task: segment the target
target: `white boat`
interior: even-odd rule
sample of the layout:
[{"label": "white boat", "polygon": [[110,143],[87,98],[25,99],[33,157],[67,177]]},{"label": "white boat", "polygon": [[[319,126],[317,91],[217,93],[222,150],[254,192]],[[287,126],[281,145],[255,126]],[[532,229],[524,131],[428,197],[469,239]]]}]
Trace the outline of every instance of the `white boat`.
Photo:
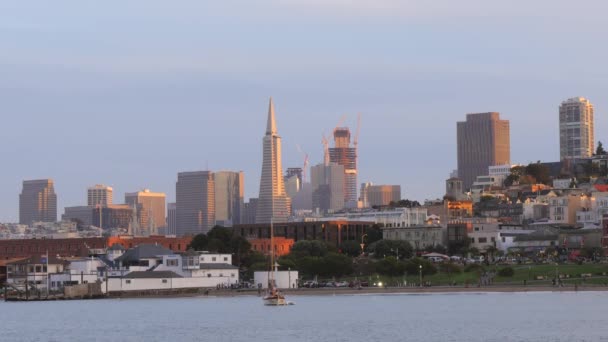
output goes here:
[{"label": "white boat", "polygon": [[270,236],[271,234],[270,241],[271,250],[270,255],[270,271],[268,274],[268,289],[266,294],[263,298],[264,305],[270,306],[274,306],[293,305],[293,303],[287,301],[285,297],[276,286],[275,276],[275,272],[278,267],[278,264],[275,264],[274,257],[274,244],[273,221],[271,217]]}]

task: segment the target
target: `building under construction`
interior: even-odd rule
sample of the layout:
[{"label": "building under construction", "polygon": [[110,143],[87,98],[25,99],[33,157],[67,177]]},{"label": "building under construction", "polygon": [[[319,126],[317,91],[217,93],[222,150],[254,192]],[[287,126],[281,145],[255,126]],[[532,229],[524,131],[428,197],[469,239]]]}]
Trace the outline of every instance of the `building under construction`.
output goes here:
[{"label": "building under construction", "polygon": [[328,149],[329,158],[329,162],[338,164],[344,166],[344,205],[348,208],[357,207],[357,149],[356,144],[351,146],[351,134],[348,127],[336,127],[334,130],[334,143],[335,147]]}]

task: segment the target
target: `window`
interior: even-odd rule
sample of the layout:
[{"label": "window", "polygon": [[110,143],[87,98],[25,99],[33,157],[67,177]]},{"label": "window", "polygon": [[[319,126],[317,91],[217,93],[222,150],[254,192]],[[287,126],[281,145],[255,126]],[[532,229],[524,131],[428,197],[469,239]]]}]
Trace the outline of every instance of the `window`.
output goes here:
[{"label": "window", "polygon": [[221,273],[218,275],[221,277],[223,277],[223,274]]},{"label": "window", "polygon": [[[224,261],[228,261],[228,257],[224,257]],[[281,246],[282,247],[282,246]],[[282,248],[281,248],[282,249]]]},{"label": "window", "polygon": [[131,280],[126,280],[125,283],[127,284],[131,284]]},{"label": "window", "polygon": [[480,237],[479,239],[478,237],[478,242],[481,243],[485,243],[487,242],[487,238],[485,237]]},{"label": "window", "polygon": [[212,276],[210,272],[209,274],[208,272],[207,277],[211,277]]},{"label": "window", "polygon": [[176,259],[167,259],[167,266],[178,266],[178,260]]},{"label": "window", "polygon": [[[216,261],[216,257],[212,257],[212,261]],[[269,248],[270,250],[270,245]]]},{"label": "window", "polygon": [[162,283],[167,283],[167,279],[162,279]]},{"label": "window", "polygon": [[234,273],[233,273],[231,273],[231,277],[233,277],[234,279],[235,275]]}]

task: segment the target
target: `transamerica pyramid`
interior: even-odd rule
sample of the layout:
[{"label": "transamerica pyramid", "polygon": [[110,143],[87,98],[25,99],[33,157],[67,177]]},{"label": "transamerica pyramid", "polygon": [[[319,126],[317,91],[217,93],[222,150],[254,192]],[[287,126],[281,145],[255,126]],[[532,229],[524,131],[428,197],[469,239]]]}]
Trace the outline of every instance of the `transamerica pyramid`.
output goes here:
[{"label": "transamerica pyramid", "polygon": [[259,199],[256,217],[256,223],[270,223],[271,219],[275,222],[286,222],[290,214],[290,199],[286,196],[281,159],[281,139],[277,132],[273,100],[270,97],[266,133],[263,139],[263,160],[260,184]]}]

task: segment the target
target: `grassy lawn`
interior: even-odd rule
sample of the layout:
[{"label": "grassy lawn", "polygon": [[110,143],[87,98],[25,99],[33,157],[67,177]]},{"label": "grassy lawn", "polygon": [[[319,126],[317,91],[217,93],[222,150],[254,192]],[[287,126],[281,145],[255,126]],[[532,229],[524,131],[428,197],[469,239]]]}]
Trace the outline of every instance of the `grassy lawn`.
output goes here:
[{"label": "grassy lawn", "polygon": [[[557,270],[565,284],[583,283],[592,284],[608,284],[608,264],[585,264],[581,265],[573,264],[561,264],[557,266]],[[494,284],[523,284],[524,280],[531,285],[545,285],[550,284],[556,273],[556,265],[544,264],[542,265],[516,265],[510,266],[514,269],[515,273],[513,277],[502,277],[498,276],[494,278]],[[438,272],[438,274],[423,276],[423,282],[431,282],[433,286],[444,285],[448,285],[454,282],[458,285],[462,285],[466,284],[477,285],[480,275],[476,272],[464,272],[453,274]],[[419,274],[396,277],[380,276],[376,275],[369,277],[362,277],[358,278],[370,281],[370,287],[373,283],[382,282],[388,286],[402,284],[406,280],[408,284],[415,284],[419,283]],[[498,265],[485,266],[486,271],[497,271],[508,266]],[[592,274],[590,278],[581,279],[581,274]],[[544,277],[542,280],[536,277]],[[565,277],[569,274],[569,278]]]}]

